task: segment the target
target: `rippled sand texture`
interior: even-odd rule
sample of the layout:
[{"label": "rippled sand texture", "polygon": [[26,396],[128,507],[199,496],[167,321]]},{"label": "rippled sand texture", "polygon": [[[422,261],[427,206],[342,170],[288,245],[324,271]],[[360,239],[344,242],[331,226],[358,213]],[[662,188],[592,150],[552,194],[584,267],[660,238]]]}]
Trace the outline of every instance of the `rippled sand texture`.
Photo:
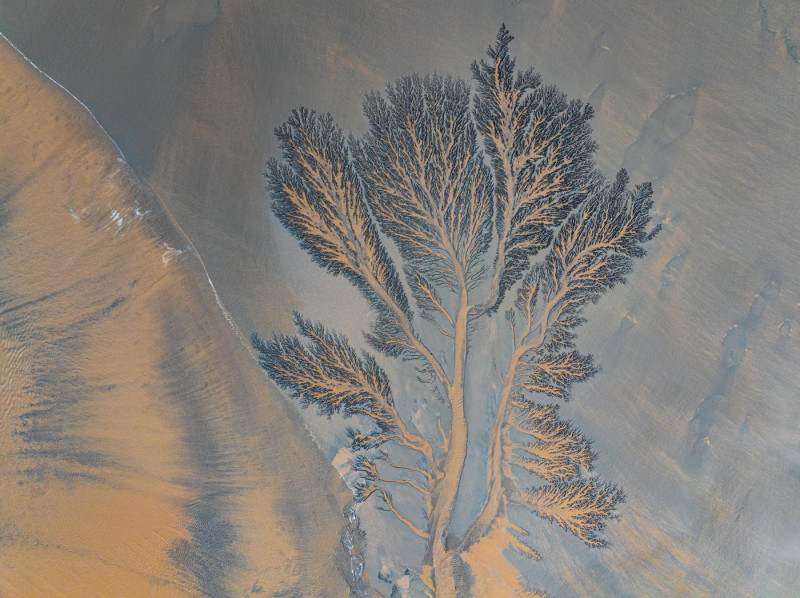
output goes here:
[{"label": "rippled sand texture", "polygon": [[347,596],[340,569],[349,565],[340,549],[341,508],[349,496],[284,400],[276,397],[218,304],[198,257],[150,191],[143,186],[90,115],[0,39],[0,435],[0,596],[230,596],[288,594]]}]

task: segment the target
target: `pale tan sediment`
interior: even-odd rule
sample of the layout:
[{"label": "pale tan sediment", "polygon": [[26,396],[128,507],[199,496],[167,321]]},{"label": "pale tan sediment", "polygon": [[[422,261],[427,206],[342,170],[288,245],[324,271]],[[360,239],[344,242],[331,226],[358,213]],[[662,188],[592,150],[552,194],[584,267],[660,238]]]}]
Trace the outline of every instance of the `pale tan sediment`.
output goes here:
[{"label": "pale tan sediment", "polygon": [[[275,395],[216,299],[199,258],[150,191],[144,187],[90,114],[0,37],[0,374],[0,596],[171,596],[225,593],[307,591],[309,595],[348,595],[336,561],[342,508],[348,497],[337,476],[308,438],[295,412]],[[229,530],[229,537],[205,541],[201,532],[220,533]],[[213,521],[205,521],[206,509],[213,509]]]}]

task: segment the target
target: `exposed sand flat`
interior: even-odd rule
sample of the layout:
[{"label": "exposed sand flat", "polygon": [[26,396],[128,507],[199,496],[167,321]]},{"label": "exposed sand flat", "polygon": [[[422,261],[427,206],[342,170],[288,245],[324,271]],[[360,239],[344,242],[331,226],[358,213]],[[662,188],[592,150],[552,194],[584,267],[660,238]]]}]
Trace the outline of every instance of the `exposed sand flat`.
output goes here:
[{"label": "exposed sand flat", "polygon": [[154,197],[122,159],[90,114],[0,38],[0,498],[0,596],[236,596],[279,593],[336,596],[348,594],[335,560],[340,557],[341,508],[350,497],[289,406],[275,395],[220,307],[199,259]]}]

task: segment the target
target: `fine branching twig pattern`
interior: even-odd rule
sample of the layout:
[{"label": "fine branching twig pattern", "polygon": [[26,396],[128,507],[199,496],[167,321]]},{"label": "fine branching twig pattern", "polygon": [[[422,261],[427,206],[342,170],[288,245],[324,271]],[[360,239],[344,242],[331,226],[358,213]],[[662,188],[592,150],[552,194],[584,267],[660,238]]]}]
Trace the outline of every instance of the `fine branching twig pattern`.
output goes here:
[{"label": "fine branching twig pattern", "polygon": [[[364,338],[382,357],[356,350],[347,338],[295,314],[298,337],[279,333],[266,341],[253,334],[253,344],[270,378],[303,406],[315,405],[323,415],[340,414],[354,422],[347,432],[354,456],[350,468],[359,475],[352,487],[356,502],[373,501],[425,545],[415,573],[424,593],[452,597],[470,578],[476,589],[516,570],[508,562],[492,570],[482,555],[511,550],[537,560],[541,555],[529,545],[528,530],[509,519],[527,511],[556,524],[593,548],[607,545],[600,533],[625,497],[619,488],[596,478],[593,444],[574,424],[560,417],[557,401],[568,401],[573,384],[589,379],[599,370],[592,357],[578,352],[573,345],[585,306],[624,280],[659,228],[651,226],[652,190],[648,183],[629,188],[628,174],[621,170],[611,182],[595,169],[590,107],[543,83],[533,70],[518,71],[508,49],[513,38],[503,25],[485,60],[472,64],[474,86],[450,77],[409,75],[366,97],[363,108],[370,128],[362,138],[347,137],[329,117],[301,107],[276,131],[283,157],[269,162],[266,174],[273,212],[319,266],[350,281],[363,295],[376,316]],[[465,386],[471,344],[485,322],[503,309],[510,345],[495,352],[508,360],[493,370],[501,384],[487,450],[485,498],[475,519],[460,538],[449,531],[469,441],[465,405],[475,405],[483,391]],[[399,358],[429,390],[428,410],[436,428],[413,425],[406,395],[397,406],[388,375],[378,361]],[[545,596],[519,577],[507,582],[521,596]],[[403,263],[398,269],[387,244],[394,246]]]}]

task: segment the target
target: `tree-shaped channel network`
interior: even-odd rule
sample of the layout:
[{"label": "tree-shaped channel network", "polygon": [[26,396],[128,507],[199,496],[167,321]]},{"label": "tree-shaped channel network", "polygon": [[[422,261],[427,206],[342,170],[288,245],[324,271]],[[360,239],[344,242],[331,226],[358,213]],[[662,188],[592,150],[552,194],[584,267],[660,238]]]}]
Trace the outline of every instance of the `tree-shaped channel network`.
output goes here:
[{"label": "tree-shaped channel network", "polygon": [[[592,441],[559,415],[556,401],[569,399],[571,384],[585,380],[598,371],[591,356],[576,352],[573,340],[585,306],[624,279],[659,227],[651,227],[652,191],[648,183],[630,189],[624,170],[610,182],[596,170],[590,124],[593,108],[543,84],[535,70],[518,70],[508,50],[512,37],[503,25],[485,61],[472,63],[474,87],[453,77],[411,75],[388,85],[384,94],[368,93],[362,106],[370,127],[364,137],[345,136],[330,117],[301,107],[276,131],[284,158],[268,162],[267,180],[274,213],[319,266],[350,281],[363,295],[375,315],[365,339],[378,354],[407,362],[396,367],[426,383],[437,434],[423,434],[395,392],[377,356],[355,349],[345,337],[296,314],[297,336],[278,334],[266,342],[254,334],[252,342],[269,377],[304,406],[315,405],[324,415],[339,413],[353,422],[348,432],[359,478],[352,488],[357,502],[371,500],[425,542],[415,574],[422,592],[435,596],[498,595],[497,580],[506,580],[505,593],[540,597],[502,555],[509,549],[539,559],[525,529],[509,521],[510,504],[523,507],[566,530],[591,547],[605,546],[600,534],[624,497],[620,489],[595,477]],[[494,405],[487,457],[486,487],[478,514],[461,535],[450,530],[469,442],[465,405]],[[508,346],[494,350],[505,364],[495,368],[500,396],[479,396],[464,382],[478,330],[501,312],[508,326]],[[413,492],[420,507],[406,514],[392,493]],[[386,248],[392,242],[402,262],[401,271]]]}]

